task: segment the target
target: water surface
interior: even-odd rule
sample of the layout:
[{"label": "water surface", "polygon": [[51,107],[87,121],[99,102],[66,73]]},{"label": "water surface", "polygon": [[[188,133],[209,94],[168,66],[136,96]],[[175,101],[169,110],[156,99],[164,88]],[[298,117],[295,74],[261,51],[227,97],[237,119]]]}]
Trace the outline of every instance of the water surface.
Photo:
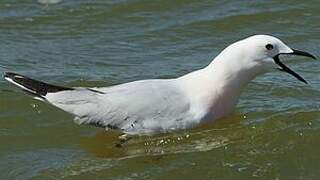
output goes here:
[{"label": "water surface", "polygon": [[[47,104],[34,100],[2,79],[0,81],[0,179],[24,179],[28,178],[43,179],[48,178],[85,179],[93,176],[102,179],[177,179],[184,177],[191,179],[319,179],[320,153],[320,90],[319,62],[299,57],[291,57],[289,65],[305,78],[310,84],[306,85],[281,72],[270,73],[256,79],[244,90],[235,114],[216,123],[190,130],[147,137],[136,137],[132,139],[121,148],[115,146],[118,134],[93,127],[75,125],[72,116]],[[93,1],[75,0],[5,0],[0,3],[0,72],[13,71],[55,84],[70,86],[107,86],[147,78],[167,78],[176,77],[205,66],[228,44],[254,34],[271,34],[280,38],[292,47],[309,51],[319,57],[320,5],[319,1],[238,1],[234,0],[216,1],[199,1],[157,0],[153,1],[133,0],[110,1],[98,0]]]}]

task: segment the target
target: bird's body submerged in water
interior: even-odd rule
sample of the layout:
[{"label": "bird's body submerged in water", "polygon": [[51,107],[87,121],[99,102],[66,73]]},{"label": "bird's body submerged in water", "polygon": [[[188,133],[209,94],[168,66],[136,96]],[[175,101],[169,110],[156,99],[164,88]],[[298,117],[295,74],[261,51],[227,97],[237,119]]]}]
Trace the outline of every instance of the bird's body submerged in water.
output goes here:
[{"label": "bird's body submerged in water", "polygon": [[13,73],[6,73],[4,78],[13,83],[39,98],[75,116],[75,121],[81,124],[91,124],[109,128],[118,129],[129,134],[139,134],[165,132],[177,129],[183,129],[190,128],[205,122],[212,121],[230,114],[234,111],[242,89],[253,79],[258,75],[277,69],[287,72],[302,81],[306,83],[305,80],[282,63],[279,59],[279,54],[293,54],[306,56],[314,58],[311,54],[301,51],[291,49],[277,38],[265,35],[255,35],[232,44],[222,51],[208,66],[204,68],[174,79],[156,79],[136,81],[109,87],[97,88],[68,88],[51,85],[38,81]]}]

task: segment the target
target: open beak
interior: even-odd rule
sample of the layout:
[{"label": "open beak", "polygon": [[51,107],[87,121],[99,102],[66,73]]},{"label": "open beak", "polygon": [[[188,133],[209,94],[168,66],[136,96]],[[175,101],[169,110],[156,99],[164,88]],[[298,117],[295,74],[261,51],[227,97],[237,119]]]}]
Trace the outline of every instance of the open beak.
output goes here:
[{"label": "open beak", "polygon": [[279,55],[283,54],[287,54],[294,55],[310,57],[314,59],[316,59],[316,57],[311,54],[307,52],[297,50],[293,49],[291,50],[294,52],[288,53],[281,53],[277,55],[273,58],[276,64],[280,66],[280,68],[277,68],[280,70],[288,73],[295,77],[299,80],[305,83],[306,84],[308,84],[306,80],[292,70],[281,62],[279,58]]}]

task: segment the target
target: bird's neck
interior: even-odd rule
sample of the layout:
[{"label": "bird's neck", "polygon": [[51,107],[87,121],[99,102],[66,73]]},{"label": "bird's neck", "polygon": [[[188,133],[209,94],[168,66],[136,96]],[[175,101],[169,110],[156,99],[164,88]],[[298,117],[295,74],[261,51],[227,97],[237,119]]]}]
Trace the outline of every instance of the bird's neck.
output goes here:
[{"label": "bird's neck", "polygon": [[204,116],[208,116],[202,120],[204,121],[209,121],[226,116],[233,112],[240,96],[242,89],[253,79],[262,72],[259,65],[253,64],[246,64],[245,66],[241,66],[240,62],[245,62],[238,59],[232,59],[232,57],[224,56],[222,60],[219,56],[213,60],[212,63],[203,69],[194,72],[182,77],[185,81],[187,86],[189,96],[192,100],[197,105],[196,109],[206,109],[206,112],[211,112]]},{"label": "bird's neck", "polygon": [[205,68],[205,72],[210,77],[211,81],[215,84],[222,84],[221,86],[227,87],[232,89],[235,91],[239,91],[243,88],[252,80],[257,76],[266,72],[265,67],[261,64],[261,60],[253,60],[254,57],[247,56],[243,51],[246,49],[241,49],[241,47],[246,47],[241,45],[242,41],[239,41],[229,46],[225,49]]},{"label": "bird's neck", "polygon": [[[246,62],[236,62],[239,60],[235,59],[223,59],[217,58],[211,62],[206,68],[204,68],[205,73],[210,77],[209,80],[212,84],[217,85],[218,85],[218,88],[222,86],[225,90],[227,89],[231,89],[239,91],[245,87],[251,81],[257,76],[260,74],[264,73],[263,69],[260,65],[253,62],[250,62],[250,64],[241,64]],[[214,86],[211,88],[215,88]]]}]

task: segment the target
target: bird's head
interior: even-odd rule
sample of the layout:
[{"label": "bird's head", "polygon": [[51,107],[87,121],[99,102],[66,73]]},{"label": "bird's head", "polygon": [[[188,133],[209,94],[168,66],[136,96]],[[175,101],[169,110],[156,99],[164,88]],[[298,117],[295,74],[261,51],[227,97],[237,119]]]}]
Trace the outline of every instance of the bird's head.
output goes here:
[{"label": "bird's head", "polygon": [[307,52],[296,50],[289,47],[279,39],[272,36],[266,35],[256,35],[249,37],[238,42],[232,45],[231,49],[237,49],[238,55],[243,56],[240,58],[245,60],[241,63],[247,63],[246,64],[250,63],[255,65],[259,67],[263,72],[268,72],[277,69],[290,74],[302,82],[307,83],[302,77],[285,65],[280,59],[280,55],[293,55],[304,56],[316,59],[314,56]]}]

